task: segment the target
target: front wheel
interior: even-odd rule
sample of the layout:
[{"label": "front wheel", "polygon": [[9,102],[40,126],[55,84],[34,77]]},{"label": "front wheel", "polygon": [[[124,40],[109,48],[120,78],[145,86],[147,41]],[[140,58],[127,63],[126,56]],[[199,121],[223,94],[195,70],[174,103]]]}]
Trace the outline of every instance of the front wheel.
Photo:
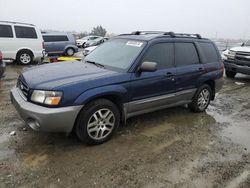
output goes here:
[{"label": "front wheel", "polygon": [[80,113],[77,120],[75,128],[75,131],[78,138],[83,142],[91,145],[96,144],[101,144],[109,140],[113,135],[116,131],[120,123],[120,114],[115,104],[108,100],[104,99],[100,99],[93,101],[86,105]]},{"label": "front wheel", "polygon": [[206,110],[206,109],[210,103],[211,98],[212,94],[212,90],[210,86],[206,84],[204,84],[198,89],[193,98],[193,102],[188,105],[191,110],[195,112],[202,112]]}]

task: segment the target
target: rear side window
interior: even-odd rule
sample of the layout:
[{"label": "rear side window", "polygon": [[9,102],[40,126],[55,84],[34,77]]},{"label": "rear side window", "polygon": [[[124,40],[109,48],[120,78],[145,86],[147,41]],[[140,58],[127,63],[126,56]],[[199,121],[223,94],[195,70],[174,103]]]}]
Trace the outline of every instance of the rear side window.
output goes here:
[{"label": "rear side window", "polygon": [[194,44],[192,43],[175,43],[175,62],[177,67],[185,66],[194,64],[198,64],[199,62],[199,58],[197,52],[197,51]]},{"label": "rear side window", "polygon": [[205,63],[209,63],[218,61],[218,55],[216,50],[213,44],[211,43],[204,42],[200,42],[199,44],[201,48],[204,55],[205,61]]},{"label": "rear side window", "polygon": [[5,38],[13,38],[13,34],[12,29],[10,25],[0,25],[0,37]]},{"label": "rear side window", "polygon": [[173,67],[174,57],[174,44],[172,43],[158,43],[160,44],[156,44],[150,47],[145,56],[143,59],[143,61],[157,62],[157,68],[160,69],[164,68]]},{"label": "rear side window", "polygon": [[43,36],[44,42],[59,42],[68,41],[69,40],[67,36],[65,35],[47,35],[45,36],[46,35]]},{"label": "rear side window", "polygon": [[31,27],[19,26],[14,26],[16,35],[16,38],[24,38],[31,39],[35,39],[37,38],[37,34],[35,28]]}]

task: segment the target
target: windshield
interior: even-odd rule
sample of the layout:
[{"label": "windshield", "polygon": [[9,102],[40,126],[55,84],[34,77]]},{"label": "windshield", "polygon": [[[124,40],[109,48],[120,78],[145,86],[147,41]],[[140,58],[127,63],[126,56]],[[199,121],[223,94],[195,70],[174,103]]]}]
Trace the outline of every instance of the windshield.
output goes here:
[{"label": "windshield", "polygon": [[139,54],[145,46],[145,42],[132,40],[122,39],[114,39],[106,42],[97,48],[84,59],[87,61],[89,61],[104,65],[106,67],[111,67],[124,70],[129,68],[135,59]]},{"label": "windshield", "polygon": [[245,46],[250,46],[250,40],[248,40],[245,44]]}]

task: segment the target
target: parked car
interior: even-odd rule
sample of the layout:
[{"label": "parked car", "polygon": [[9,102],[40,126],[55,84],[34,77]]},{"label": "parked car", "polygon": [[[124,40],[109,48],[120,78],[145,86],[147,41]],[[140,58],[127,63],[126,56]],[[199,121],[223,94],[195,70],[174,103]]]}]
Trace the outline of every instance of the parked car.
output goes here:
[{"label": "parked car", "polygon": [[99,37],[99,38],[92,40],[87,41],[84,45],[84,49],[85,48],[92,46],[97,46],[103,43],[109,39],[105,37]]},{"label": "parked car", "polygon": [[215,97],[215,93],[222,87],[224,67],[218,50],[213,42],[198,35],[176,34],[172,32],[160,33],[140,32],[117,36],[98,47],[82,61],[65,62],[41,66],[28,70],[19,76],[16,87],[11,90],[11,99],[18,112],[31,128],[41,131],[68,132],[75,131],[77,136],[80,140],[89,144],[100,144],[110,139],[121,123],[125,123],[127,118],[138,115],[170,107],[188,104],[189,108],[195,112],[203,112]]},{"label": "parked car", "polygon": [[99,46],[89,46],[91,47],[84,48],[83,53],[84,56],[86,56],[98,47]]},{"label": "parked car", "polygon": [[42,35],[44,40],[45,48],[46,53],[49,55],[62,55],[73,56],[74,54],[74,53],[78,52],[78,48],[76,45],[76,41],[73,35],[72,34],[64,33],[43,33]]},{"label": "parked car", "polygon": [[84,44],[88,41],[94,40],[101,37],[99,36],[87,36],[80,39],[77,39],[76,42],[78,47],[84,47]]},{"label": "parked car", "polygon": [[0,80],[2,78],[5,70],[5,63],[3,61],[3,56],[1,50],[0,52]]},{"label": "parked car", "polygon": [[6,59],[11,60],[15,60],[19,63],[24,65],[29,64],[34,60],[41,60],[41,59],[44,55],[44,46],[42,37],[41,32],[37,27],[32,24],[20,23],[18,22],[0,21],[0,48],[3,54],[5,60]]},{"label": "parked car", "polygon": [[83,53],[84,56],[86,56],[98,47],[99,45],[108,40],[108,38],[103,38],[99,43],[98,41],[98,45],[96,45],[84,48]]},{"label": "parked car", "polygon": [[222,54],[225,67],[225,72],[227,77],[232,78],[234,78],[237,73],[240,73],[250,75],[250,40],[247,41],[240,46],[238,47],[234,47],[226,51]]}]

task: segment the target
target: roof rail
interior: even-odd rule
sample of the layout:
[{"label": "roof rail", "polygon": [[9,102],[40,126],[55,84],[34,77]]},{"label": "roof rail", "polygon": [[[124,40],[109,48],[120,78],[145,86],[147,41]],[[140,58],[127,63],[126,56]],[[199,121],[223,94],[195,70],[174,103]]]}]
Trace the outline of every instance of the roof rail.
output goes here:
[{"label": "roof rail", "polygon": [[136,32],[132,32],[131,34],[121,34],[118,36],[131,35],[140,35],[153,34],[157,34],[173,37],[173,38],[176,37],[190,37],[195,38],[202,39],[201,35],[200,34],[196,34],[180,33],[176,33],[169,31],[171,32],[155,31],[134,31]]},{"label": "roof rail", "polygon": [[137,31],[130,33],[133,35],[148,34],[163,34],[166,32],[160,31]]},{"label": "roof rail", "polygon": [[163,34],[166,35],[170,35],[172,37],[194,37],[199,39],[203,39],[202,38],[200,34],[195,34],[181,33],[167,32]]},{"label": "roof rail", "polygon": [[9,21],[1,21],[0,19],[0,22],[6,23],[17,24],[22,24],[26,25],[35,26],[32,24],[19,22]]}]

